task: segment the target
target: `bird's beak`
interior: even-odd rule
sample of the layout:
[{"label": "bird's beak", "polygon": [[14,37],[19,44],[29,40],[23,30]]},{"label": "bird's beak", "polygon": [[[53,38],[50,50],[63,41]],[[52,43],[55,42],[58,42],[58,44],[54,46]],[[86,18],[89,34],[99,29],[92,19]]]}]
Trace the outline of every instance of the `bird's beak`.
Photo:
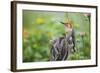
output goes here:
[{"label": "bird's beak", "polygon": [[61,22],[59,23],[63,24],[65,23]]}]

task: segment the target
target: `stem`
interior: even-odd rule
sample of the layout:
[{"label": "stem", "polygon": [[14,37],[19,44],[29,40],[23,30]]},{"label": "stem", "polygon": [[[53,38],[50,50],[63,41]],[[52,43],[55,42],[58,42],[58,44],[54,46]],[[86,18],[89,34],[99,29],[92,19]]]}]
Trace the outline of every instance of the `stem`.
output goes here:
[{"label": "stem", "polygon": [[83,47],[83,49],[85,45],[84,42],[84,37],[82,35],[82,39]]}]

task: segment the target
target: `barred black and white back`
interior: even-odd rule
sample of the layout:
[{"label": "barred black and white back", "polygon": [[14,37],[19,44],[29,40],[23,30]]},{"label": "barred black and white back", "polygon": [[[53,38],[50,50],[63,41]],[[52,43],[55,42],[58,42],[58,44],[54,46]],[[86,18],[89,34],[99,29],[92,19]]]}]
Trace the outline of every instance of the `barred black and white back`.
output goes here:
[{"label": "barred black and white back", "polygon": [[67,59],[69,54],[70,54],[72,50],[75,52],[75,41],[74,30],[72,30],[72,31],[68,33],[62,37],[57,38],[53,40],[52,39],[51,48],[51,61],[55,61],[66,60]]}]

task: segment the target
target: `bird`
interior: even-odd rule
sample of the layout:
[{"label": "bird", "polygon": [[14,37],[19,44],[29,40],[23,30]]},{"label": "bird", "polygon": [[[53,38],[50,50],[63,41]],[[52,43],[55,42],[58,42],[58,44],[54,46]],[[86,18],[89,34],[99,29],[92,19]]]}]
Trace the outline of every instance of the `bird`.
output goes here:
[{"label": "bird", "polygon": [[[71,23],[72,22],[64,22],[66,23],[60,22],[63,24],[64,24],[65,29],[66,33],[69,33],[65,35],[69,38],[66,38],[69,40],[67,40],[71,45],[72,42],[73,44],[73,49],[75,53],[75,31]],[[71,43],[70,43],[70,42],[71,42]]]},{"label": "bird", "polygon": [[56,39],[52,40],[51,45],[51,59],[49,60],[54,61],[60,61],[67,60],[69,55],[72,51],[75,52],[75,35],[74,28],[73,28],[71,23],[67,22],[59,22],[64,25],[65,33],[65,35],[61,37],[57,37]]}]

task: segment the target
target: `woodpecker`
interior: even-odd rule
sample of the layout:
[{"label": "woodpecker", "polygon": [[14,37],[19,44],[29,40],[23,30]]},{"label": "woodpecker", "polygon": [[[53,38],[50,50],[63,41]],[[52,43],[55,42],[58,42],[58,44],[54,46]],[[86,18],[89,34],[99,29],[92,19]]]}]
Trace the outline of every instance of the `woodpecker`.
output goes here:
[{"label": "woodpecker", "polygon": [[60,22],[63,24],[64,24],[66,36],[68,38],[66,38],[68,43],[71,44],[73,44],[73,50],[75,53],[75,32],[73,26],[72,28],[72,24],[67,22],[67,23]]},{"label": "woodpecker", "polygon": [[75,35],[74,30],[72,26],[72,24],[67,22],[68,23],[61,22],[59,23],[64,24],[65,31],[65,35],[63,37],[59,37],[53,40],[52,39],[51,46],[51,61],[57,61],[66,60],[67,59],[69,55],[72,51],[75,52]]}]

